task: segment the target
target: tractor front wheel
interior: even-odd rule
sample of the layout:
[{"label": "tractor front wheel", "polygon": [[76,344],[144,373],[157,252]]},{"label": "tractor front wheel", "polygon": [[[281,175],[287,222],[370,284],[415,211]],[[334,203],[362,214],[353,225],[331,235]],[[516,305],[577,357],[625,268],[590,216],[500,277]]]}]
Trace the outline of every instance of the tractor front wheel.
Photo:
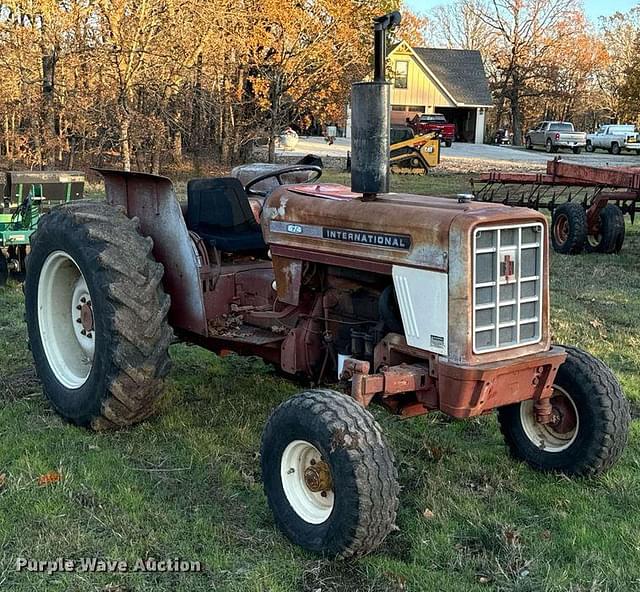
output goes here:
[{"label": "tractor front wheel", "polygon": [[9,275],[9,268],[7,259],[1,249],[0,251],[0,287],[4,287],[8,281]]},{"label": "tractor front wheel", "polygon": [[626,444],[630,420],[629,405],[623,394],[619,383],[609,368],[596,358],[581,350],[563,345],[569,356],[558,370],[550,402],[553,410],[551,423],[545,424],[537,422],[533,401],[529,400],[503,407],[498,409],[498,418],[501,430],[512,456],[526,462],[538,470],[562,472],[569,475],[590,476],[599,474],[610,468],[619,458]]},{"label": "tractor front wheel", "polygon": [[306,391],[284,402],[271,415],[263,433],[261,451],[262,476],[266,495],[277,525],[291,541],[309,550],[330,556],[351,557],[363,555],[379,546],[395,524],[399,490],[393,456],[383,437],[381,429],[369,412],[349,397],[334,391],[322,389]]},{"label": "tractor front wheel", "polygon": [[42,218],[32,240],[25,285],[26,317],[30,344],[37,372],[45,394],[56,411],[73,423],[100,429],[129,425],[140,421],[151,414],[162,391],[164,378],[169,368],[168,348],[173,334],[167,320],[170,301],[162,287],[163,267],[152,258],[152,239],[143,237],[138,231],[138,222],[105,203],[93,201],[78,201],[57,208]]}]

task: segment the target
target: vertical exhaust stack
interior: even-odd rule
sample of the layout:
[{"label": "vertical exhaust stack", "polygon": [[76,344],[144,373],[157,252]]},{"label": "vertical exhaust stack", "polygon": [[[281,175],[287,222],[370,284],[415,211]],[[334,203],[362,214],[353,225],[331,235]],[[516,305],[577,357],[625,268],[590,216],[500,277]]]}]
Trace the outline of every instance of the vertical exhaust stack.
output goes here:
[{"label": "vertical exhaust stack", "polygon": [[363,193],[363,200],[373,200],[378,193],[387,193],[389,189],[390,114],[390,85],[385,78],[386,50],[386,32],[399,24],[402,16],[397,11],[374,19],[374,82],[360,82],[352,85],[352,137],[351,188],[354,193]]}]

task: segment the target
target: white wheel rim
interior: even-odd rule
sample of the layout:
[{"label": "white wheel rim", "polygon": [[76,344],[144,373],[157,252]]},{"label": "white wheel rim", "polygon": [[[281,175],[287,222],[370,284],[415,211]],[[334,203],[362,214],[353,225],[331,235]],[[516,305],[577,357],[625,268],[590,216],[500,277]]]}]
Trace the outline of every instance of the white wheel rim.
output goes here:
[{"label": "white wheel rim", "polygon": [[536,417],[534,403],[531,399],[520,403],[520,417],[523,430],[528,439],[541,450],[552,453],[556,453],[564,451],[572,445],[576,438],[580,427],[580,418],[574,401],[566,391],[558,386],[554,386],[554,394],[551,399],[553,406],[553,398],[557,396],[562,396],[568,401],[573,411],[575,418],[575,426],[567,431],[557,431],[552,424],[544,424],[537,422]]},{"label": "white wheel rim", "polygon": [[68,389],[79,389],[87,380],[92,368],[95,351],[96,334],[93,325],[93,317],[91,297],[84,277],[79,267],[72,257],[62,251],[55,251],[48,256],[41,269],[38,285],[38,321],[42,345],[50,368],[59,382]]},{"label": "white wheel rim", "polygon": [[331,514],[334,506],[334,493],[332,488],[315,491],[318,487],[310,486],[311,477],[317,476],[318,470],[326,472],[328,468],[321,454],[316,447],[306,441],[300,440],[294,440],[286,447],[281,458],[281,479],[283,490],[288,501],[295,513],[303,520],[311,524],[320,524],[326,521]]}]

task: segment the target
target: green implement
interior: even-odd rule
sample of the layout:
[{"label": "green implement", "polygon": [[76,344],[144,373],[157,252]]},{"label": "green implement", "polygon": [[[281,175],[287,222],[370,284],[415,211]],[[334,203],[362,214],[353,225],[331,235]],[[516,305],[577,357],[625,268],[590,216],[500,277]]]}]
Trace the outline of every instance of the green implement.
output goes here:
[{"label": "green implement", "polygon": [[5,285],[11,273],[18,275],[24,273],[26,257],[31,235],[37,227],[41,215],[56,205],[83,198],[84,182],[84,173],[64,171],[11,171],[0,175],[0,186],[2,190],[2,207],[0,211],[0,286]]}]

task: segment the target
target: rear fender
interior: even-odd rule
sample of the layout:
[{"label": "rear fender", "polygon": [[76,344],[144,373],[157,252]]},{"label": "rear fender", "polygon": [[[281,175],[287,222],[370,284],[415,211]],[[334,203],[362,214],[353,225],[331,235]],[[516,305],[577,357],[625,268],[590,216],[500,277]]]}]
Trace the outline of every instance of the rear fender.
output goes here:
[{"label": "rear fender", "polygon": [[165,177],[143,173],[104,169],[94,169],[104,178],[107,204],[123,208],[129,218],[139,218],[141,234],[152,238],[154,243],[153,254],[156,260],[164,265],[163,287],[171,298],[171,308],[169,314],[169,319],[172,326],[181,328],[203,335],[207,335],[207,324],[198,262],[180,205],[177,199],[171,180]]}]

